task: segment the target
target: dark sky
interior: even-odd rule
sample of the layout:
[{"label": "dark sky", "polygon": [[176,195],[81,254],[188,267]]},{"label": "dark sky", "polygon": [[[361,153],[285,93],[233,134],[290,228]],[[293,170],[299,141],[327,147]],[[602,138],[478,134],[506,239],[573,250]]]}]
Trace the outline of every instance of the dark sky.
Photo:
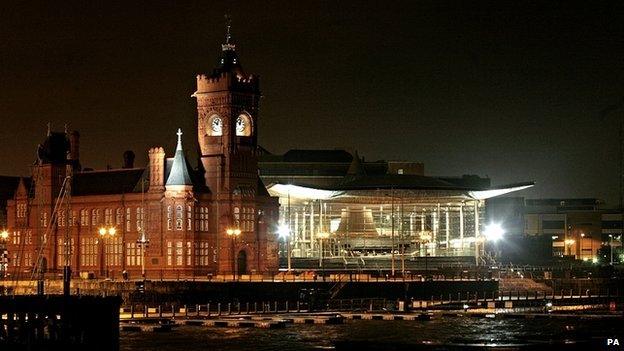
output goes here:
[{"label": "dark sky", "polygon": [[1,2],[0,10],[0,174],[27,174],[38,144],[44,137],[48,120],[60,131],[65,123],[81,132],[81,162],[88,167],[120,166],[124,149],[134,149],[139,166],[145,163],[147,148],[162,144],[170,154],[174,150],[177,126],[184,129],[187,148],[194,147],[195,100],[189,96],[194,92],[196,73],[210,71],[215,65],[224,35],[224,13],[232,14],[233,34],[245,71],[260,75],[263,95],[259,125],[259,143],[274,153],[294,148],[353,148],[368,159],[404,159],[424,162],[427,175],[488,174],[495,184],[534,180],[537,187],[521,194],[533,197],[599,197],[613,204],[617,199],[618,119],[624,117],[624,108],[602,118],[599,111],[624,97],[624,10],[622,2],[516,1],[338,1],[320,2],[286,1],[219,2],[215,1],[91,1]]}]

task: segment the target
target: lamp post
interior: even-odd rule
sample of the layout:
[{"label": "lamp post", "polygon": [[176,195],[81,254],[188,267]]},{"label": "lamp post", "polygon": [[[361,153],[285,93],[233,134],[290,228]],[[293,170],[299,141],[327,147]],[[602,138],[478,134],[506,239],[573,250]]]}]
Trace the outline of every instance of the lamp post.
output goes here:
[{"label": "lamp post", "polygon": [[289,273],[291,270],[291,263],[290,242],[290,231],[289,226],[283,224],[278,227],[278,236],[282,238],[286,244],[287,265],[287,269]]},{"label": "lamp post", "polygon": [[106,250],[106,242],[107,238],[114,238],[116,234],[116,228],[112,226],[108,227],[104,226],[99,228],[98,232],[100,236],[102,245],[101,254],[101,266],[100,275],[103,275],[105,267],[106,265],[106,275],[108,278],[108,265],[105,258]]},{"label": "lamp post", "polygon": [[489,223],[484,229],[483,234],[480,238],[476,238],[475,243],[478,252],[478,247],[480,242],[485,254],[485,244],[487,241],[494,242],[494,243],[502,239],[505,233],[505,231],[500,224],[496,223]]},{"label": "lamp post", "polygon": [[141,236],[137,241],[137,246],[138,244],[141,250],[141,272],[142,280],[144,281],[146,280],[145,261],[145,249],[147,248],[149,244],[149,240],[147,239],[144,231],[141,232]]},{"label": "lamp post", "polygon": [[585,233],[582,232],[580,235],[580,244],[579,242],[580,250],[580,258],[582,259],[586,259],[583,256],[584,249],[583,245],[584,241]]},{"label": "lamp post", "polygon": [[609,238],[610,256],[610,265],[613,265],[613,235],[611,234],[609,234]]},{"label": "lamp post", "polygon": [[237,228],[229,228],[225,231],[227,235],[232,238],[232,246],[231,244],[232,250],[232,270],[233,280],[236,280],[236,259],[235,254],[236,238],[241,234],[241,230]]},{"label": "lamp post", "polygon": [[0,243],[2,244],[0,247],[0,278],[4,278],[6,275],[8,267],[8,254],[6,248],[6,243],[9,237],[9,233],[7,230],[3,230],[1,231],[0,232]]},{"label": "lamp post", "polygon": [[323,248],[323,241],[328,238],[329,238],[329,233],[325,232],[320,232],[316,235],[319,239],[320,250],[319,261],[319,266],[322,270],[323,266],[323,258],[324,253]]}]

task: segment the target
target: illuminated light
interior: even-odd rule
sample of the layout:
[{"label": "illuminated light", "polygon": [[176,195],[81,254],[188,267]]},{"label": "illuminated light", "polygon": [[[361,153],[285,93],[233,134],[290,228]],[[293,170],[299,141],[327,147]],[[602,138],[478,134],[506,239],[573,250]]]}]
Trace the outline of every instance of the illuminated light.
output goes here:
[{"label": "illuminated light", "polygon": [[571,245],[575,243],[575,240],[573,239],[566,239],[565,242],[566,245]]},{"label": "illuminated light", "polygon": [[0,239],[5,240],[7,240],[9,236],[9,232],[6,230],[4,230],[0,232]]},{"label": "illuminated light", "polygon": [[284,239],[290,236],[290,230],[288,226],[284,224],[283,224],[279,226],[277,232],[279,236],[280,237]]},{"label": "illuminated light", "polygon": [[592,263],[596,264],[597,262],[598,264],[598,259],[599,258],[596,257],[592,258]]},{"label": "illuminated light", "polygon": [[469,307],[469,305],[465,304],[463,306],[464,311],[465,309],[466,311]]},{"label": "illuminated light", "polygon": [[98,232],[99,232],[100,235],[103,236],[107,234],[107,229],[104,227],[100,227]]},{"label": "illuminated light", "polygon": [[226,234],[230,236],[237,236],[241,234],[241,230],[237,228],[230,228],[226,229]]},{"label": "illuminated light", "polygon": [[554,240],[555,240],[559,238],[558,236],[553,236],[551,237],[553,241]]},{"label": "illuminated light", "polygon": [[110,227],[108,230],[108,234],[112,236],[114,236],[116,233],[116,228],[114,227]]},{"label": "illuminated light", "polygon": [[475,199],[482,200],[494,197],[503,195],[509,193],[518,191],[526,189],[535,186],[532,184],[526,185],[508,187],[506,188],[494,189],[478,191],[469,191],[468,196]]},{"label": "illuminated light", "polygon": [[496,241],[500,240],[503,236],[505,232],[503,228],[499,224],[495,223],[491,223],[485,227],[484,234],[485,238],[489,241]]},{"label": "illuminated light", "polygon": [[546,302],[546,307],[551,308],[552,306],[552,302],[548,302],[547,304]]},{"label": "illuminated light", "polygon": [[329,238],[329,233],[325,232],[319,232],[317,235],[318,238],[321,239],[325,239]]},{"label": "illuminated light", "polygon": [[289,196],[294,198],[303,199],[318,199],[323,200],[330,199],[337,196],[342,194],[343,192],[318,189],[306,187],[299,186],[290,184],[272,184],[267,187],[267,189],[272,196],[285,197]]}]

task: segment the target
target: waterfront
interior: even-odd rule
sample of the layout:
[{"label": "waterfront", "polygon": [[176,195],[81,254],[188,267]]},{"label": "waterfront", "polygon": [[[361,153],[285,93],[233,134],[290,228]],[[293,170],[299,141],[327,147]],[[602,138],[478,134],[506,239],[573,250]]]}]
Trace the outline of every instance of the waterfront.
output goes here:
[{"label": "waterfront", "polygon": [[251,328],[205,328],[181,326],[170,332],[161,333],[143,332],[121,332],[121,351],[140,350],[229,350],[309,350],[334,349],[337,341],[355,341],[369,345],[382,345],[379,349],[391,348],[397,344],[410,345],[409,349],[418,348],[445,349],[445,345],[457,348],[464,348],[468,345],[499,346],[510,345],[538,345],[546,343],[556,343],[559,350],[565,343],[570,348],[589,342],[593,345],[605,344],[606,339],[621,336],[619,320],[575,319],[497,319],[466,317],[437,317],[429,321],[386,321],[366,320],[348,321],[344,324],[336,325],[289,325],[285,328],[268,330]]}]

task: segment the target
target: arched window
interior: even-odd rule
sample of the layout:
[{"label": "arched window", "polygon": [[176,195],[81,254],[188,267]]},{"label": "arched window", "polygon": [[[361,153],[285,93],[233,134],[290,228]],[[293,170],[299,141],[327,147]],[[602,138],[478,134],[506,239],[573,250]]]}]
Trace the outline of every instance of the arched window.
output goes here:
[{"label": "arched window", "polygon": [[189,205],[187,205],[187,230],[192,230],[192,207]]},{"label": "arched window", "polygon": [[93,226],[97,225],[101,223],[101,213],[99,209],[92,209],[91,216],[91,225]]},{"label": "arched window", "polygon": [[105,225],[112,225],[113,223],[113,214],[112,209],[108,208],[107,207],[104,211],[104,215],[105,215],[104,219]]},{"label": "arched window", "polygon": [[167,230],[172,230],[172,226],[173,214],[172,206],[167,206]]},{"label": "arched window", "polygon": [[177,205],[176,208],[176,230],[182,230],[183,228],[183,208],[181,205]]},{"label": "arched window", "polygon": [[58,221],[58,226],[63,227],[65,226],[66,218],[66,214],[65,210],[61,210],[60,212],[59,210]]},{"label": "arched window", "polygon": [[234,222],[237,227],[240,227],[240,208],[238,207],[234,207]]},{"label": "arched window", "polygon": [[121,226],[123,221],[123,212],[122,208],[118,208],[116,209],[115,218],[115,223],[117,226]]},{"label": "arched window", "polygon": [[141,231],[143,230],[144,220],[144,212],[142,207],[137,207],[136,210],[136,230],[140,232]]},{"label": "arched window", "polygon": [[80,225],[83,226],[88,226],[89,224],[89,214],[87,209],[81,209],[80,212]]}]

